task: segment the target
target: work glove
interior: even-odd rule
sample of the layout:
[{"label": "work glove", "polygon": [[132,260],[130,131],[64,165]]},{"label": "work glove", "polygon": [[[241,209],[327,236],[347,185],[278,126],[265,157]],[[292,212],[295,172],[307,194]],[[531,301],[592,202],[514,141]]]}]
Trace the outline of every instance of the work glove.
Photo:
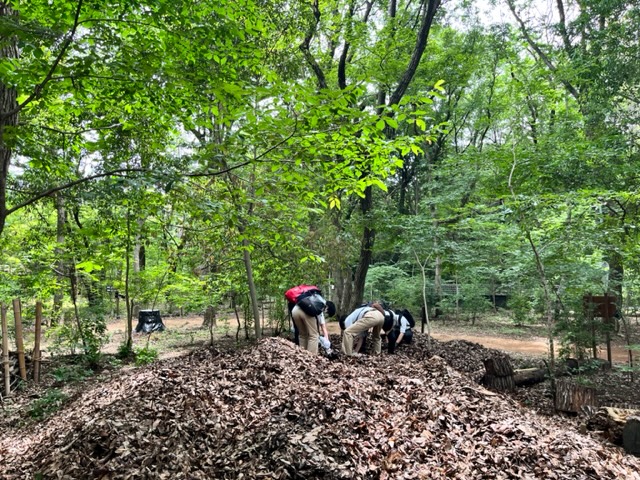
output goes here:
[{"label": "work glove", "polygon": [[319,341],[322,346],[325,350],[329,350],[331,349],[331,345],[330,341],[326,338],[322,336],[320,338],[319,336]]}]

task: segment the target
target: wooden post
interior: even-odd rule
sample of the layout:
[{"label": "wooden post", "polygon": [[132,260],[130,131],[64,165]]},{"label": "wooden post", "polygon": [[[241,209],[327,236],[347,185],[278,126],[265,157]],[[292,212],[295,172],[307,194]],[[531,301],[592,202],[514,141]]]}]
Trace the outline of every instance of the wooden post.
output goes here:
[{"label": "wooden post", "polygon": [[9,351],[9,344],[7,318],[7,307],[4,303],[0,305],[0,313],[2,333],[2,345],[3,355],[4,373],[5,395],[8,396],[10,395],[10,374]]},{"label": "wooden post", "polygon": [[33,377],[35,382],[38,383],[40,374],[40,362],[41,358],[40,345],[41,336],[42,314],[42,302],[38,301],[36,302],[35,319],[35,335],[33,357]]},{"label": "wooden post", "polygon": [[612,357],[612,353],[611,338],[610,333],[607,329],[605,338],[606,338],[607,358],[608,361],[610,365],[613,365]]},{"label": "wooden post", "polygon": [[612,358],[611,338],[610,333],[611,324],[613,320],[611,317],[610,312],[609,296],[607,292],[605,292],[604,299],[604,311],[605,319],[604,317],[605,325],[605,337],[607,352],[607,359],[610,365],[613,365]]},{"label": "wooden post", "polygon": [[20,375],[22,379],[26,381],[27,377],[26,372],[25,353],[21,313],[21,306],[20,299],[16,297],[13,301],[15,328],[16,346],[18,357]]}]

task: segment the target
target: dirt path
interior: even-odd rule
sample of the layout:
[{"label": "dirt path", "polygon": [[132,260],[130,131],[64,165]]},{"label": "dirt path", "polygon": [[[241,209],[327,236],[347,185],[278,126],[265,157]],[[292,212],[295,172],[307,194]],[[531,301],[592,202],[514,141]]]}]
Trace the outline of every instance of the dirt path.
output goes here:
[{"label": "dirt path", "polygon": [[[431,336],[437,340],[443,342],[454,340],[464,340],[477,343],[487,348],[495,349],[511,353],[518,353],[535,356],[545,356],[548,352],[548,339],[541,337],[532,337],[526,340],[511,339],[498,336],[484,335],[472,335],[459,332],[451,333],[442,333],[434,332]],[[622,347],[616,346],[612,346],[612,359],[614,363],[626,363],[628,359],[628,351]],[[336,323],[329,323],[329,332],[339,334],[340,330]],[[597,353],[600,358],[607,358],[606,345],[599,345],[601,350]]]},{"label": "dirt path", "polygon": [[[444,342],[454,340],[464,340],[480,344],[485,347],[513,353],[520,353],[528,355],[545,356],[549,350],[547,338],[533,337],[527,340],[521,340],[505,338],[494,336],[480,336],[458,333],[453,334],[435,333],[431,336],[437,340]],[[612,346],[612,357],[613,363],[626,363],[628,359],[628,351],[622,347],[616,346]],[[600,345],[598,354],[599,358],[607,359],[606,345]]]},{"label": "dirt path", "polygon": [[[473,335],[460,332],[453,332],[441,333],[435,332],[431,335],[437,340],[444,342],[454,340],[464,340],[480,344],[485,347],[500,350],[511,353],[521,353],[526,355],[545,356],[548,351],[548,344],[547,339],[540,337],[532,337],[526,340],[513,339],[489,335]],[[163,317],[163,322],[169,331],[198,329],[202,324],[203,320],[202,316],[190,316],[186,317]],[[126,323],[124,319],[108,323],[108,331],[111,335],[111,339],[104,349],[105,353],[114,353],[122,342],[126,331]],[[628,356],[627,350],[619,346],[612,346],[612,355],[614,363],[626,363]],[[330,334],[340,334],[338,322],[329,322],[328,328]],[[601,344],[599,358],[606,358],[607,354],[605,346]],[[235,331],[237,324],[235,319],[228,320],[231,330]],[[146,336],[134,336],[134,344],[137,340],[143,341]],[[174,356],[180,353],[175,351],[169,356]],[[161,355],[165,358],[166,354]],[[219,321],[219,325],[223,322]]]}]

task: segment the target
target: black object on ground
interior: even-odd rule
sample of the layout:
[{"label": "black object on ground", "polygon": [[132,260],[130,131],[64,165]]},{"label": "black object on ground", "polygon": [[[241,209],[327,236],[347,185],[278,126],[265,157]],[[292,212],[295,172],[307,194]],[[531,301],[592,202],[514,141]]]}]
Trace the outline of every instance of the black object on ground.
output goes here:
[{"label": "black object on ground", "polygon": [[140,310],[138,317],[138,323],[135,329],[135,333],[148,333],[165,330],[165,326],[160,315],[159,310]]}]

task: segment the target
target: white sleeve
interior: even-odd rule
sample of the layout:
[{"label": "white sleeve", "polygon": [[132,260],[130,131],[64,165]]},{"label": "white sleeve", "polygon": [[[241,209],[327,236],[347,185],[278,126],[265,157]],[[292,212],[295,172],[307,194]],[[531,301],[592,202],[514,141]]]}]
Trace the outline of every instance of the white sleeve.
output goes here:
[{"label": "white sleeve", "polygon": [[319,324],[322,325],[326,323],[325,320],[324,315],[325,314],[321,313],[315,317],[317,318]]},{"label": "white sleeve", "polygon": [[351,313],[347,316],[344,322],[345,326],[345,329],[348,328],[359,319],[362,317],[365,312],[366,311],[370,309],[370,307],[364,306],[366,307],[362,307],[358,308]]},{"label": "white sleeve", "polygon": [[404,334],[409,326],[409,322],[404,317],[401,319],[400,326],[400,333]]}]

